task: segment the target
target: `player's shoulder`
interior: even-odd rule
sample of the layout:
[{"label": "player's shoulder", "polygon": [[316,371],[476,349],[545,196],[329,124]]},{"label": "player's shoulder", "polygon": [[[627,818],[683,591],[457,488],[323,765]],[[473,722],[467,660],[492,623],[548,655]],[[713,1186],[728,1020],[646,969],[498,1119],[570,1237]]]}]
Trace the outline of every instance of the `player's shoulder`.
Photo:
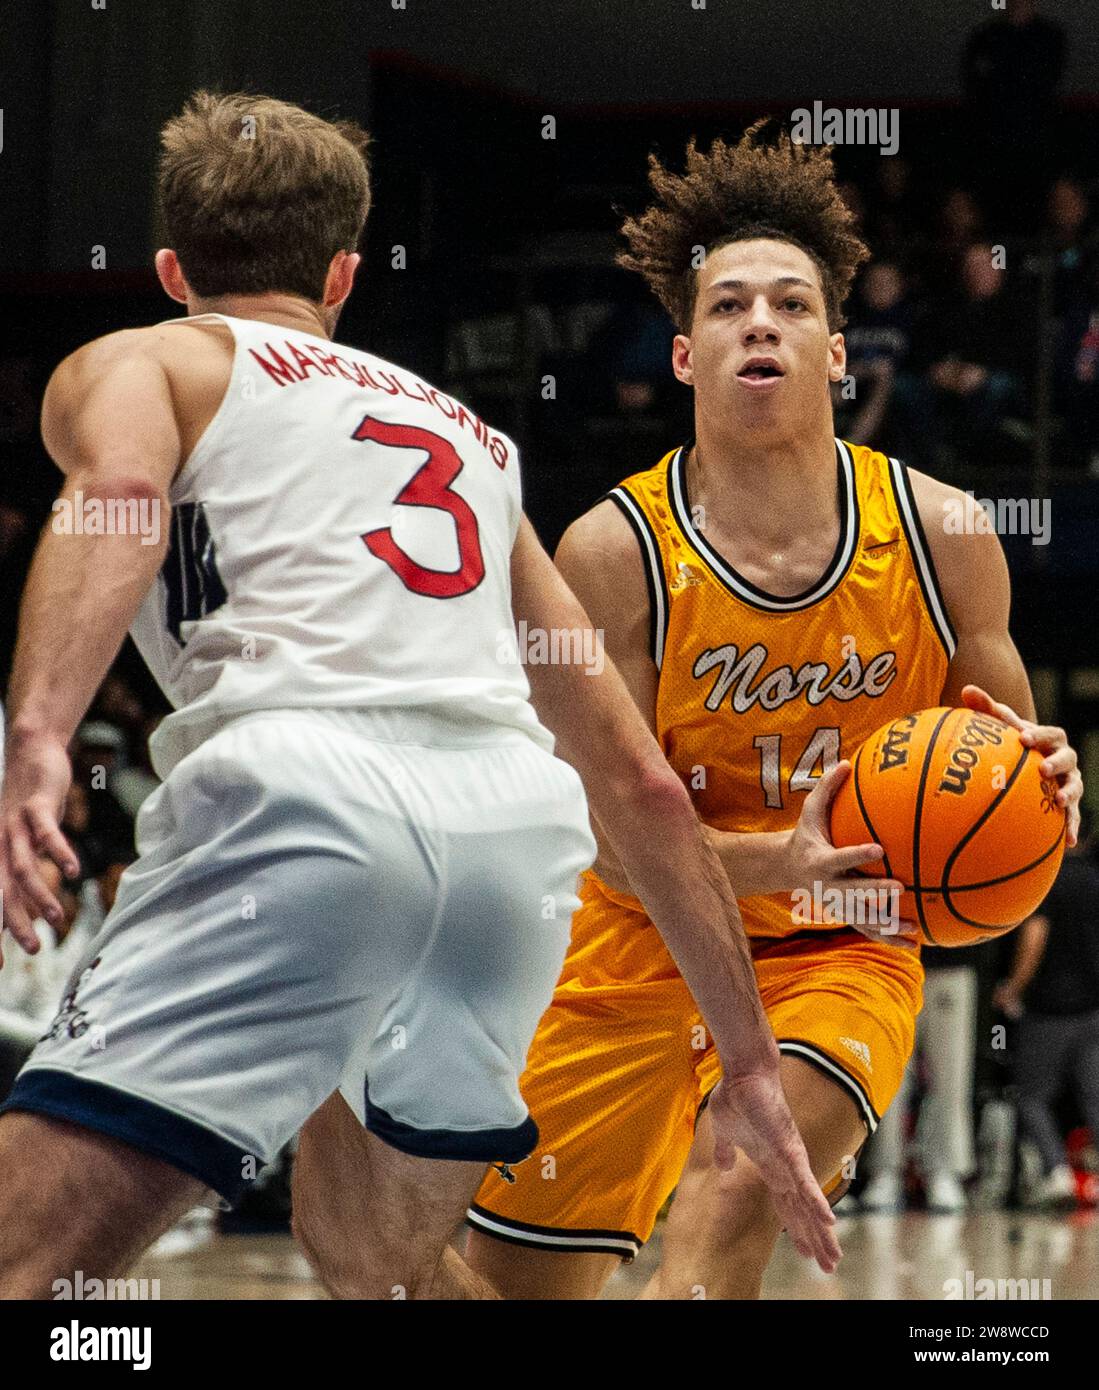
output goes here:
[{"label": "player's shoulder", "polygon": [[232,341],[226,328],[224,334],[210,333],[203,324],[201,335],[197,324],[192,332],[180,331],[193,326],[185,321],[175,324],[159,324],[118,330],[91,340],[67,355],[54,371],[53,380],[56,384],[77,384],[86,377],[99,377],[105,373],[138,364],[154,364],[168,371],[179,368],[201,356],[203,344],[221,357],[226,336]]},{"label": "player's shoulder", "polygon": [[630,524],[617,502],[609,494],[571,523],[562,536],[556,552],[558,562],[582,562],[612,569],[618,566],[640,564],[640,556],[636,537]]},{"label": "player's shoulder", "polygon": [[115,331],[89,341],[66,356],[58,365],[54,372],[54,379],[75,378],[86,372],[101,372],[123,363],[151,354],[150,328],[132,328]]},{"label": "player's shoulder", "polygon": [[657,502],[667,494],[669,465],[679,451],[673,448],[654,464],[628,476],[567,528],[556,551],[556,562],[575,589],[580,573],[591,581],[614,584],[622,595],[631,590],[639,595],[647,595],[649,581],[639,536],[645,525],[638,515],[650,510],[648,504]]},{"label": "player's shoulder", "polygon": [[53,370],[44,395],[42,407],[42,425],[47,444],[57,432],[67,430],[74,415],[94,391],[118,382],[126,382],[151,369],[159,374],[160,369],[152,353],[147,329],[139,328],[115,331],[92,340],[67,355]]},{"label": "player's shoulder", "polygon": [[958,601],[971,602],[974,586],[989,589],[998,581],[1007,582],[1006,563],[998,536],[973,494],[918,470],[908,469],[908,476],[912,495],[942,591],[949,607],[956,608]]},{"label": "player's shoulder", "polygon": [[925,525],[933,514],[943,517],[949,509],[948,504],[964,502],[966,495],[961,489],[916,469],[909,467],[907,473],[913,496]]}]

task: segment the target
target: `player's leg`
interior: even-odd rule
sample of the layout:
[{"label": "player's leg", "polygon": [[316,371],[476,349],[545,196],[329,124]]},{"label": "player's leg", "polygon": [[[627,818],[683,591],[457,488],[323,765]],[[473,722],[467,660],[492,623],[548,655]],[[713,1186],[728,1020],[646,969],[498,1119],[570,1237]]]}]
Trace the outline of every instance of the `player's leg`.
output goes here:
[{"label": "player's leg", "polygon": [[[692,1044],[702,1030],[692,999],[680,979],[580,988],[575,978],[561,987],[540,1023],[522,1081],[522,1091],[540,1128],[539,1145],[529,1160],[513,1169],[511,1183],[490,1169],[470,1210],[466,1256],[472,1268],[508,1299],[596,1299],[622,1259],[632,1259],[651,1233],[658,1213],[676,1181],[692,1143],[698,1100]],[[598,937],[597,910],[589,901],[577,920],[582,954],[590,961],[588,932]]]},{"label": "player's leg", "polygon": [[518,1082],[535,1029],[552,995],[567,945],[579,874],[595,853],[579,781],[572,768],[526,742],[432,756],[416,749],[401,750],[402,785],[429,791],[439,867],[436,920],[429,947],[346,1068],[341,1090],[305,1128],[295,1179],[295,1230],[326,1287],[340,1297],[492,1297],[492,1291],[449,1244],[489,1163],[521,1164],[539,1139]]},{"label": "player's leg", "polygon": [[301,1136],[293,1177],[294,1234],[324,1285],[335,1297],[349,1299],[432,1299],[493,1298],[495,1293],[485,1281],[472,1273],[449,1244],[485,1171],[482,1163],[426,1159],[412,1156],[391,1147],[364,1128],[338,1091],[307,1123]]},{"label": "player's leg", "polygon": [[465,1259],[472,1270],[508,1299],[527,1301],[552,1300],[596,1300],[622,1261],[619,1255],[551,1251],[512,1244],[489,1236],[479,1229],[471,1229],[465,1246]]},{"label": "player's leg", "polygon": [[[816,1176],[833,1198],[839,1194],[868,1131],[872,1131],[894,1098],[912,1050],[921,996],[922,971],[917,957],[845,932],[758,949],[754,962],[763,1003],[781,1050],[783,1083]],[[758,1173],[744,1158],[723,1178],[711,1163],[712,1143],[708,1122],[702,1123],[669,1217],[662,1268],[644,1293],[649,1298],[756,1298],[780,1228]],[[704,1093],[718,1079],[711,1053],[698,1068],[698,1083]]]},{"label": "player's leg", "polygon": [[[346,739],[300,721],[290,732],[273,720],[226,728],[181,763],[141,809],[139,859],[123,877],[114,908],[82,961],[56,1017],[4,1103],[1,1184],[5,1193],[3,1278],[23,1287],[40,1283],[50,1270],[70,1275],[74,1255],[117,1273],[206,1188],[232,1202],[335,1088],[358,1037],[374,1024],[431,939],[433,877],[408,826],[393,817],[371,817],[364,799],[317,798],[312,788],[342,786],[355,759]],[[388,925],[403,916],[404,932],[394,939]],[[28,1134],[44,1135],[43,1147],[27,1140]]]},{"label": "player's leg", "polygon": [[[782,1227],[757,1169],[741,1154],[731,1174],[721,1175],[712,1162],[713,1136],[706,1112],[699,1119],[694,1145],[664,1228],[661,1266],[641,1296],[647,1299],[757,1299],[763,1275]],[[866,1121],[849,1091],[801,1058],[787,1055],[781,1059],[781,1075],[790,1109],[804,1141],[814,1173],[823,1184],[853,1158],[866,1137]]]},{"label": "player's leg", "polygon": [[74,1280],[77,1269],[87,1278],[105,1279],[123,1276],[145,1248],[202,1198],[205,1184],[170,1164],[105,1135],[66,1122],[26,1113],[10,1113],[0,1119],[0,1299],[50,1298],[56,1295],[55,1280]]}]

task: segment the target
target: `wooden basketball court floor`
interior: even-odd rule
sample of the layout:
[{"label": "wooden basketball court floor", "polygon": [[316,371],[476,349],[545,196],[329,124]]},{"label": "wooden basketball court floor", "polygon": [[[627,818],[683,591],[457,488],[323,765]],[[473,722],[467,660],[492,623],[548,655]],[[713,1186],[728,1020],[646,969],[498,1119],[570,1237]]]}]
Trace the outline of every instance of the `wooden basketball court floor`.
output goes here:
[{"label": "wooden basketball court floor", "polygon": [[[785,1239],[781,1241],[765,1280],[765,1299],[870,1300],[944,1300],[950,1280],[983,1279],[1048,1279],[1053,1300],[1099,1299],[1099,1213],[1087,1210],[1066,1217],[984,1210],[954,1217],[911,1212],[898,1215],[856,1213],[841,1217],[838,1228],[845,1256],[836,1275],[828,1277],[799,1257]],[[150,1250],[133,1276],[159,1280],[161,1299],[321,1299],[325,1296],[290,1236],[219,1235],[208,1214],[195,1212]],[[660,1228],[633,1264],[621,1267],[603,1296],[612,1300],[631,1299],[644,1285],[659,1259]]]}]

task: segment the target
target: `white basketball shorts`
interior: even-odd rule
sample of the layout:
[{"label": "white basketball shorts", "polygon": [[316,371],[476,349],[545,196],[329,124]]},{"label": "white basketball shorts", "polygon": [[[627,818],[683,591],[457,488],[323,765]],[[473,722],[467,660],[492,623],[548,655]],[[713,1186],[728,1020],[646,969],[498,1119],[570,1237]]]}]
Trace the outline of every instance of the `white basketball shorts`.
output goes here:
[{"label": "white basketball shorts", "polygon": [[404,1152],[427,1157],[516,1163],[535,1148],[538,1134],[517,1088],[528,1048],[563,964],[579,875],[596,854],[581,783],[574,770],[520,732],[465,733],[434,715],[392,711],[277,711],[236,718],[182,760],[140,810],[137,861],[123,874],[115,906],[74,972],[58,1015],[24,1067],[4,1108],[58,1117],[118,1138],[203,1180],[230,1203],[337,1087],[371,1131]]}]

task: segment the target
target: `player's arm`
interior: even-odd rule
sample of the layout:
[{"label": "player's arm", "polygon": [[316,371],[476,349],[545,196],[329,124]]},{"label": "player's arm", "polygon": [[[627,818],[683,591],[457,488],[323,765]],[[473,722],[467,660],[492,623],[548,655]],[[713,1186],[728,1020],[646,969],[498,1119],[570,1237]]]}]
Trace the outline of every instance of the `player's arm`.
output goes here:
[{"label": "player's arm", "polygon": [[1083,788],[1076,751],[1069,745],[1063,729],[1037,723],[1034,701],[1026,671],[1009,631],[1011,592],[1008,568],[999,539],[992,531],[955,534],[944,525],[951,508],[966,505],[966,494],[927,476],[910,470],[914,493],[944,600],[957,636],[957,648],[949,667],[942,697],[944,704],[963,705],[999,717],[1020,731],[1021,741],[1044,755],[1042,775],[1058,782],[1057,803],[1067,810],[1067,843],[1075,845],[1079,826],[1079,805]]},{"label": "player's arm", "polygon": [[[168,488],[180,463],[180,439],[168,379],[140,331],[115,334],[86,346],[60,364],[49,383],[43,404],[42,429],[45,446],[67,478],[35,552],[21,604],[18,636],[9,688],[5,775],[0,803],[0,888],[4,895],[4,924],[29,952],[39,948],[32,919],[58,920],[62,909],[37,866],[41,856],[49,857],[66,875],[77,872],[78,863],[58,824],[71,775],[67,746],[116,654],[146,592],[154,581],[166,552],[169,516]],[[65,524],[66,517],[90,516],[89,504],[144,504],[155,524],[150,535],[126,526],[121,534],[88,534]]]},{"label": "player's arm", "polygon": [[1011,1018],[1018,1017],[1022,1011],[1022,998],[1044,955],[1049,932],[1049,919],[1043,915],[1035,914],[1022,923],[1015,933],[1015,950],[1010,974],[996,985],[992,997],[993,1004]]},{"label": "player's arm", "polygon": [[[738,1146],[756,1163],[800,1251],[830,1270],[839,1256],[831,1214],[814,1179],[780,1084],[777,1048],[762,1007],[742,922],[724,869],[704,836],[686,791],[668,765],[613,662],[607,659],[599,670],[565,662],[527,667],[535,707],[557,739],[559,752],[581,773],[596,818],[682,973],[709,1028],[722,1063],[724,1080],[714,1098],[715,1157],[721,1167],[731,1167]],[[583,650],[589,651],[590,619],[523,519],[512,557],[513,608],[516,620],[542,631],[584,632]]]},{"label": "player's arm", "polygon": [[[557,566],[591,618],[650,729],[655,731],[658,672],[650,651],[650,602],[640,549],[632,529],[615,503],[606,499],[575,522],[564,534],[555,557]],[[858,866],[880,859],[880,850],[872,845],[834,849],[829,840],[828,811],[832,798],[849,771],[846,762],[825,776],[806,800],[798,826],[783,831],[742,833],[706,827],[706,833],[722,862],[738,897],[792,890],[819,882],[823,889],[847,887],[847,878]],[[594,870],[609,888],[626,894],[635,891],[595,817],[592,825],[600,849]],[[876,886],[888,891],[893,881],[869,880],[859,875],[860,887]]]}]

